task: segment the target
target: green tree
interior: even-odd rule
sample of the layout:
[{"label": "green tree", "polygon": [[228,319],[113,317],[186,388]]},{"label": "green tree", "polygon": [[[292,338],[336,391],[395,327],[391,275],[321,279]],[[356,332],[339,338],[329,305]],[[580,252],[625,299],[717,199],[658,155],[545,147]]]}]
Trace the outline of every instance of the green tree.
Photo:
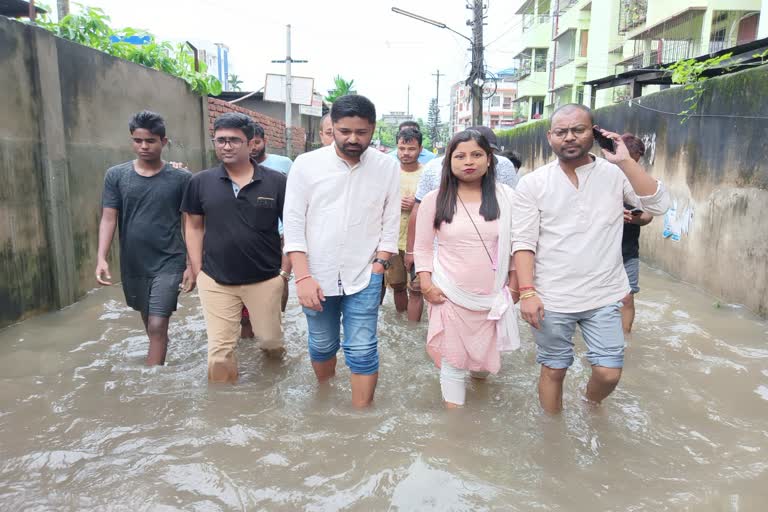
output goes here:
[{"label": "green tree", "polygon": [[671,83],[683,85],[684,90],[691,92],[689,96],[683,100],[688,106],[680,113],[681,119],[680,123],[684,124],[691,116],[695,115],[704,92],[704,82],[708,79],[704,74],[710,70],[723,67],[722,64],[734,55],[730,52],[720,56],[707,59],[703,61],[696,59],[684,59],[676,62],[665,69],[672,72]]},{"label": "green tree", "polygon": [[232,91],[240,91],[241,89],[242,82],[236,74],[231,74],[230,73],[228,82],[230,87]]},{"label": "green tree", "polygon": [[[193,91],[202,95],[219,95],[223,87],[218,79],[206,73],[206,66],[204,62],[199,62],[199,70],[195,70],[194,58],[187,46],[181,43],[175,44],[163,41],[157,41],[155,37],[146,31],[132,28],[114,29],[109,25],[110,18],[102,9],[84,6],[80,6],[80,11],[76,14],[68,14],[56,22],[52,21],[47,13],[38,17],[34,23],[58,36],[126,60],[162,71],[185,80]],[[124,40],[133,36],[148,37],[149,42],[138,45],[129,43]]]},{"label": "green tree", "polygon": [[[430,143],[428,149],[432,149],[434,142],[439,141],[440,129],[439,108],[437,103],[437,99],[433,98],[430,103],[428,114],[427,126],[425,132],[425,133],[429,134]],[[425,143],[424,147],[428,147]]]},{"label": "green tree", "polygon": [[345,81],[339,74],[334,77],[334,88],[328,91],[328,95],[324,98],[327,102],[332,103],[341,96],[352,94],[356,94],[356,91],[353,89],[354,85],[354,80]]}]

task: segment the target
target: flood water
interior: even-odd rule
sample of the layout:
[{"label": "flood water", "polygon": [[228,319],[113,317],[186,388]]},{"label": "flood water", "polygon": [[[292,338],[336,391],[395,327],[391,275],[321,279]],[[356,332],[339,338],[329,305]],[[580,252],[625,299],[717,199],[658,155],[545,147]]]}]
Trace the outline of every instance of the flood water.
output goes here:
[{"label": "flood water", "polygon": [[579,354],[566,382],[565,411],[559,418],[545,417],[539,410],[536,394],[537,368],[529,329],[523,328],[523,350],[505,356],[502,372],[484,383],[472,383],[464,410],[443,410],[437,373],[424,351],[426,323],[413,327],[396,314],[389,296],[380,321],[382,367],[374,408],[362,412],[351,409],[348,372],[342,363],[331,388],[317,389],[306,351],[306,323],[293,296],[285,320],[288,356],[283,362],[266,361],[248,340],[240,343],[241,384],[210,389],[206,382],[206,341],[202,313],[196,295],[184,297],[171,325],[172,342],[166,367],[149,369],[142,365],[147,346],[138,315],[124,306],[120,287],[98,290],[68,309],[36,318],[0,331],[0,511],[69,511],[379,510],[768,511],[768,326],[740,307],[714,307],[714,299],[643,265],[636,331],[628,342],[626,372],[618,390],[595,412],[584,407],[579,398],[589,374],[579,339]]}]

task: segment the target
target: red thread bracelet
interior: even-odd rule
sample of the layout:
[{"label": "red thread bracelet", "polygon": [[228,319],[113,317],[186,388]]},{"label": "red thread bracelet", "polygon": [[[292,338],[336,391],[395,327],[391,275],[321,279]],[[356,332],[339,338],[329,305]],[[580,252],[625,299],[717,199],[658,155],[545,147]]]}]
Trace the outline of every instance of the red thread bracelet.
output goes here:
[{"label": "red thread bracelet", "polygon": [[307,275],[302,277],[295,280],[295,284],[297,284],[304,280],[305,280],[312,277],[311,274],[309,274]]}]

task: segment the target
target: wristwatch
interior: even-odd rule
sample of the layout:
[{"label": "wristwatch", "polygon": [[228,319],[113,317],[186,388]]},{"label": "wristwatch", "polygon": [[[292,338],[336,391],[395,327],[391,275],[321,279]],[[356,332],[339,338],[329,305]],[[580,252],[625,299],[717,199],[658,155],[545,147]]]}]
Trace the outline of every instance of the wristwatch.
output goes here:
[{"label": "wristwatch", "polygon": [[375,258],[372,263],[378,263],[382,265],[384,269],[384,270],[388,270],[390,266],[391,265],[389,260],[385,260],[381,258]]},{"label": "wristwatch", "polygon": [[281,269],[279,273],[280,276],[282,277],[288,282],[292,280],[293,276],[292,274],[285,271]]}]

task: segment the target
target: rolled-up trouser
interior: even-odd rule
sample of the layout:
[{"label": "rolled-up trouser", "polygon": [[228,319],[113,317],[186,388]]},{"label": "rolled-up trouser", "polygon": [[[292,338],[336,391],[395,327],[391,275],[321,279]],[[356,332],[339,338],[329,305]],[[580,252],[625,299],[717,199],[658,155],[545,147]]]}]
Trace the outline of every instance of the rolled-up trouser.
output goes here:
[{"label": "rolled-up trouser", "polygon": [[451,365],[442,357],[440,376],[441,389],[444,401],[459,405],[465,404],[466,387],[466,383],[465,379],[467,374],[467,370],[456,368]]},{"label": "rolled-up trouser", "polygon": [[283,347],[283,338],[280,306],[284,283],[284,279],[280,276],[257,283],[238,285],[221,285],[203,272],[199,273],[197,282],[208,335],[208,379],[213,382],[233,382],[237,380],[238,372],[235,352],[240,332],[240,323],[243,304],[250,310],[250,319],[254,333],[262,349],[275,349]]}]

